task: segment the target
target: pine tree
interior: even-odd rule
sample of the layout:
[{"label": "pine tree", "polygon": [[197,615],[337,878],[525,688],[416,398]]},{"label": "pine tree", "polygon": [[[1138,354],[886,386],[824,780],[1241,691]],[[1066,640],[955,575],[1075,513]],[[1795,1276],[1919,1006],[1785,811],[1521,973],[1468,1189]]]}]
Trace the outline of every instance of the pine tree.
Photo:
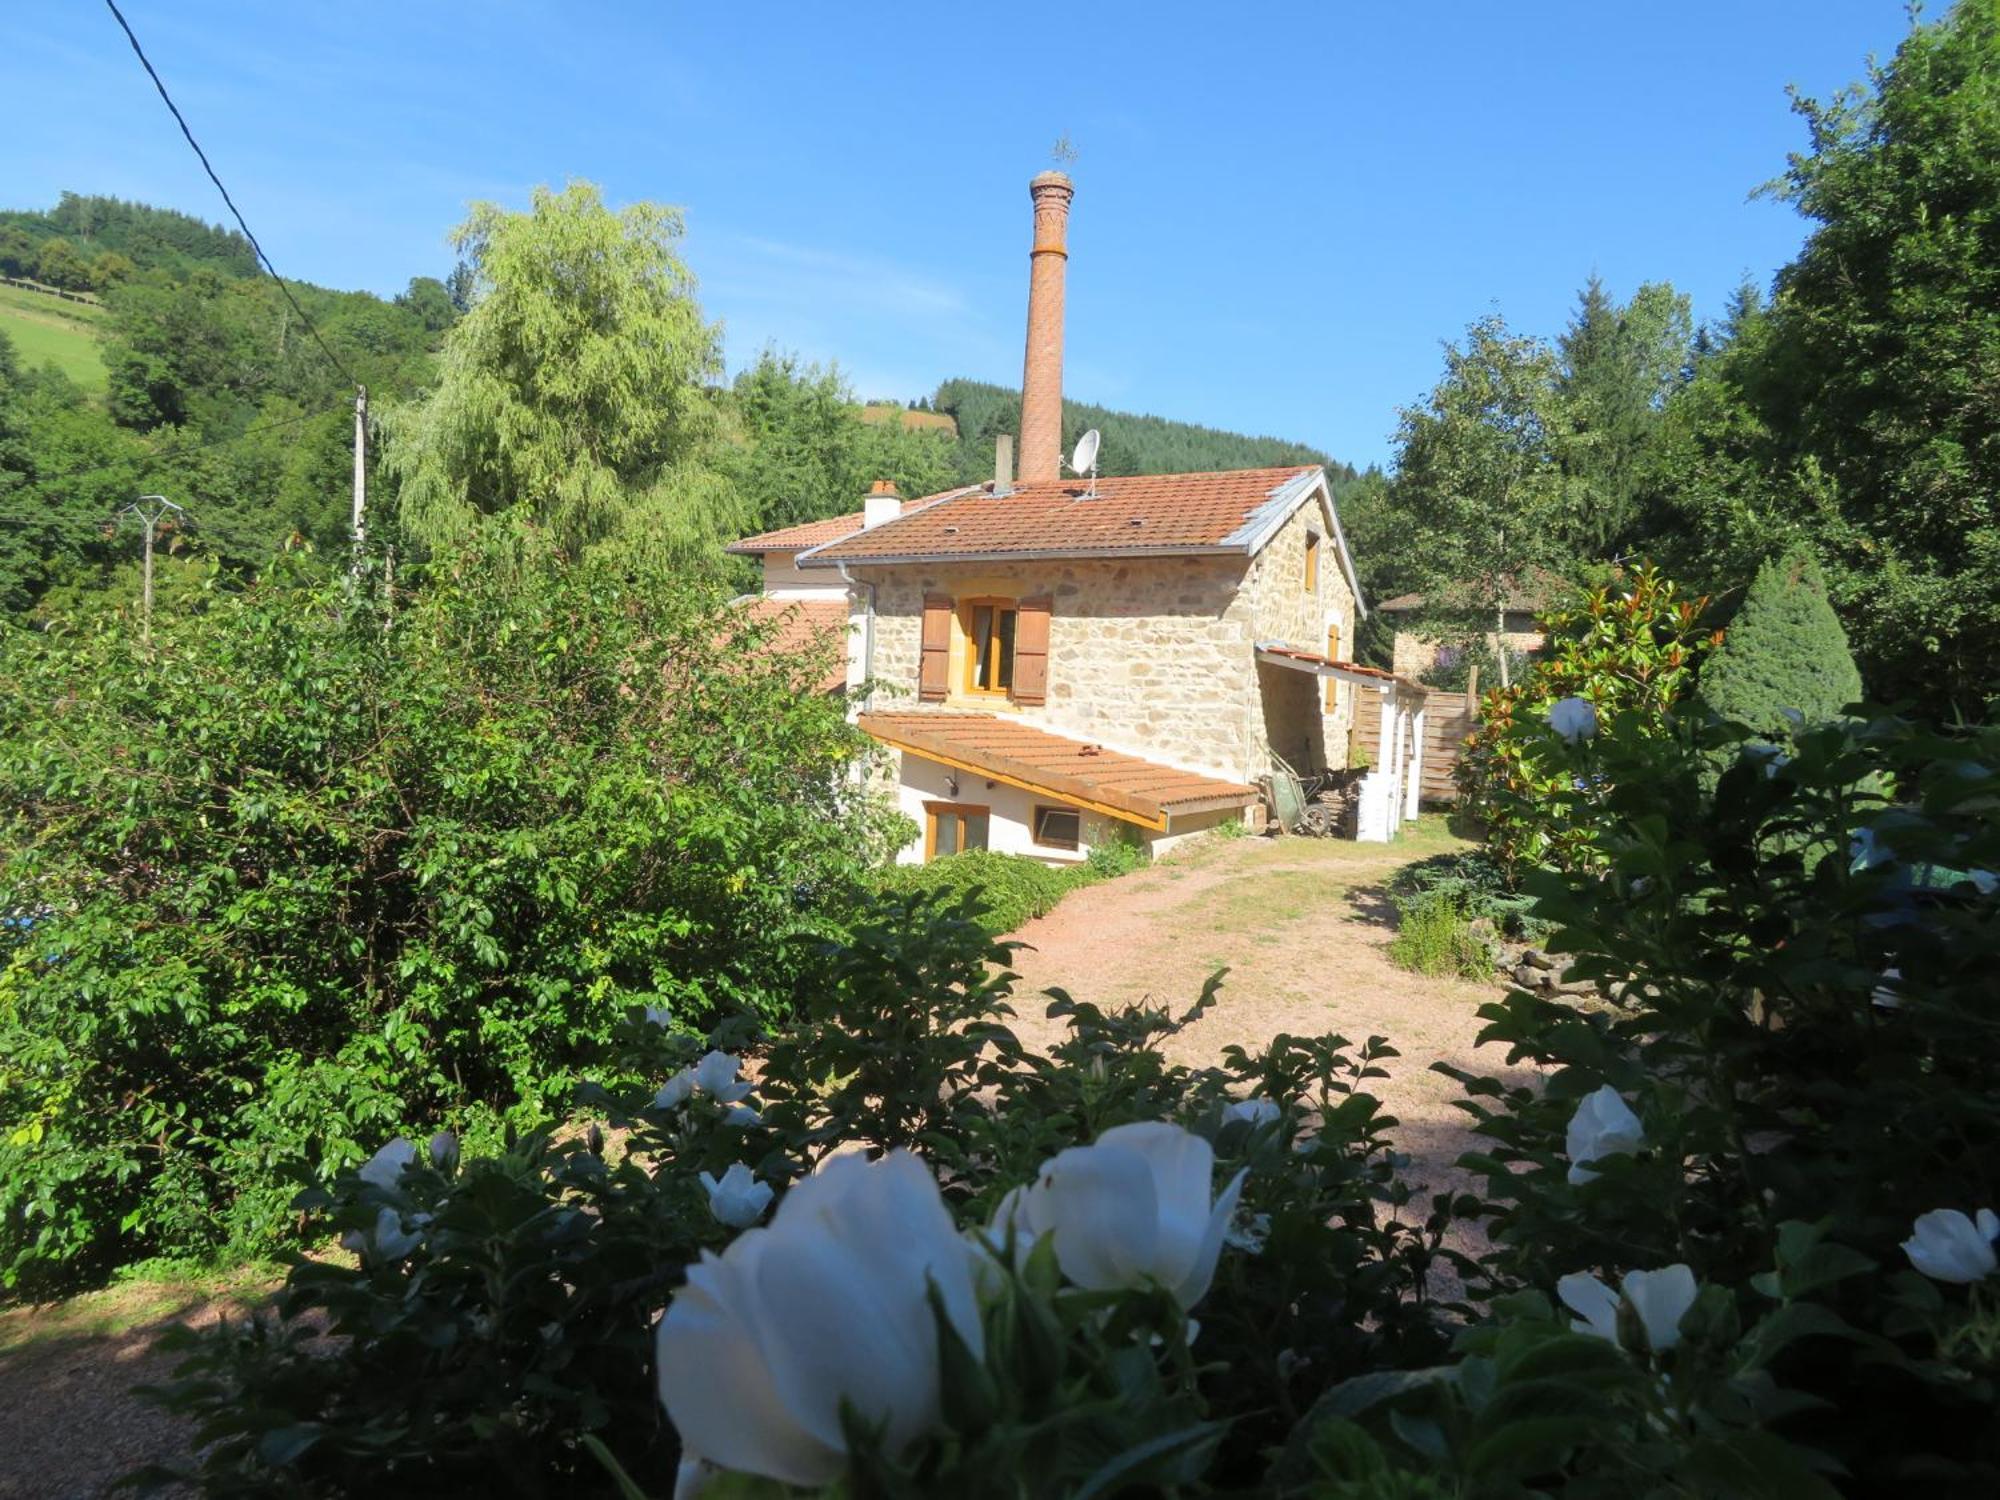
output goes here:
[{"label": "pine tree", "polygon": [[1861,680],[1844,632],[1827,599],[1822,574],[1808,551],[1800,547],[1779,560],[1763,563],[1721,645],[1703,668],[1700,697],[1716,714],[1776,736],[1786,728],[1786,709],[1798,711],[1809,725],[1833,718],[1862,695]]}]

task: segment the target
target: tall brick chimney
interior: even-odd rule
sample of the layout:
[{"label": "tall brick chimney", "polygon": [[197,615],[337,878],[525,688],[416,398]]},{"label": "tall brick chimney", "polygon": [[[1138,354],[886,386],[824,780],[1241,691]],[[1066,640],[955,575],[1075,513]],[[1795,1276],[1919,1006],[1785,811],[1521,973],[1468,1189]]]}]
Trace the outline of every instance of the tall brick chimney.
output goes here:
[{"label": "tall brick chimney", "polygon": [[1034,235],[1023,382],[1019,478],[1023,483],[1057,480],[1060,476],[1062,425],[1062,380],[1067,220],[1074,187],[1062,172],[1050,171],[1036,176],[1029,185],[1034,205]]}]

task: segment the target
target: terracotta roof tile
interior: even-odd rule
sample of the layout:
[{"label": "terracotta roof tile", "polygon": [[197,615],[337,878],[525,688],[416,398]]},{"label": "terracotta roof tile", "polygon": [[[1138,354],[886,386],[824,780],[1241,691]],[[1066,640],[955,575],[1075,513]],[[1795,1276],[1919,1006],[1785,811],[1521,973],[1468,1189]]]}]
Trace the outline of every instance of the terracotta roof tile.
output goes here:
[{"label": "terracotta roof tile", "polygon": [[1093,487],[1083,480],[1024,483],[998,495],[983,486],[922,501],[893,521],[821,546],[800,559],[805,567],[852,561],[1048,553],[1117,556],[1223,549],[1246,551],[1265,521],[1302,495],[1306,484],[1321,473],[1315,465],[1202,473],[1099,478]]},{"label": "terracotta roof tile", "polygon": [[1393,683],[1408,690],[1426,694],[1431,691],[1419,682],[1384,669],[1331,658],[1322,654],[1278,642],[1259,642],[1255,648],[1260,657],[1275,657],[1298,663],[1307,668],[1325,668],[1348,677]]},{"label": "terracotta roof tile", "polygon": [[1245,806],[1258,795],[1253,788],[1158,763],[1050,732],[1029,724],[991,714],[922,711],[861,714],[858,725],[878,741],[978,774],[986,774],[1066,802],[1089,804],[1112,815],[1163,830],[1170,816]]},{"label": "terracotta roof tile", "polygon": [[[797,654],[818,646],[830,636],[843,636],[848,627],[848,607],[845,600],[795,599],[759,596],[742,601],[737,608],[757,623],[774,622],[776,629],[761,648],[775,654]],[[816,686],[821,693],[843,689],[846,685],[845,652],[839,652]]]},{"label": "terracotta roof tile", "polygon": [[[863,530],[864,512],[857,512],[799,524],[746,538],[730,544],[723,550],[735,555],[760,555],[767,552],[800,550],[843,538]],[[960,488],[906,502],[901,515],[907,517],[922,509],[965,492]]]}]

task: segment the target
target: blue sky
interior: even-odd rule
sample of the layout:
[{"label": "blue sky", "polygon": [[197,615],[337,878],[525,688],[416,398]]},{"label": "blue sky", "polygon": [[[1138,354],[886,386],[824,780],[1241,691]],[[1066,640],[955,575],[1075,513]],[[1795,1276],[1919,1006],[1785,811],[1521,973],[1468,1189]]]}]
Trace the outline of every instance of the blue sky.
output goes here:
[{"label": "blue sky", "polygon": [[[649,199],[683,205],[706,311],[724,321],[732,369],[770,343],[843,366],[861,394],[914,398],[952,374],[1018,383],[1030,232],[1025,184],[1064,132],[1076,145],[1067,393],[1085,400],[1311,442],[1357,464],[1389,458],[1397,408],[1423,395],[1439,371],[1439,342],[1494,309],[1518,328],[1554,334],[1593,269],[1621,296],[1645,279],[1672,279],[1708,317],[1746,273],[1762,282],[1797,249],[1804,227],[1785,204],[1748,199],[1805,140],[1783,90],[1831,94],[1905,34],[1903,0],[1719,0],[1469,3],[947,5],[444,0],[317,5],[121,0],[127,15],[281,271],[321,283],[394,293],[413,275],[448,271],[447,232],[474,198],[523,205],[533,184],[588,177],[615,202]],[[0,65],[1,206],[45,206],[63,189],[114,193],[221,219],[223,211],[110,18],[93,0],[13,0]]]}]

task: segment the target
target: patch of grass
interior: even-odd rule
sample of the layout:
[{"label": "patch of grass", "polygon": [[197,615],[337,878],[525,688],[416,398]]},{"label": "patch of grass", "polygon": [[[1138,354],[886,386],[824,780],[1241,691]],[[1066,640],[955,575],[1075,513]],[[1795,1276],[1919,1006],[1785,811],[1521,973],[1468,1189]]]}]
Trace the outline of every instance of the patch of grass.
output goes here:
[{"label": "patch of grass", "polygon": [[101,310],[14,287],[0,286],[0,328],[11,340],[23,366],[30,369],[52,362],[80,387],[95,395],[107,390],[108,374],[99,349]]},{"label": "patch of grass", "polygon": [[1259,872],[1234,879],[1218,890],[1205,893],[1201,899],[1201,913],[1206,925],[1215,931],[1242,932],[1289,923],[1329,911],[1351,883],[1336,867],[1302,868],[1291,867]]},{"label": "patch of grass", "polygon": [[1490,978],[1495,962],[1492,946],[1474,930],[1462,908],[1450,895],[1440,892],[1427,892],[1398,902],[1399,916],[1398,931],[1388,947],[1388,957],[1400,967],[1429,977]]},{"label": "patch of grass", "polygon": [[179,1318],[198,1308],[220,1301],[249,1304],[277,1284],[281,1273],[270,1265],[249,1265],[225,1271],[171,1271],[155,1277],[132,1277],[112,1286],[53,1302],[0,1307],[0,1356],[19,1354],[56,1341],[106,1339]]}]

